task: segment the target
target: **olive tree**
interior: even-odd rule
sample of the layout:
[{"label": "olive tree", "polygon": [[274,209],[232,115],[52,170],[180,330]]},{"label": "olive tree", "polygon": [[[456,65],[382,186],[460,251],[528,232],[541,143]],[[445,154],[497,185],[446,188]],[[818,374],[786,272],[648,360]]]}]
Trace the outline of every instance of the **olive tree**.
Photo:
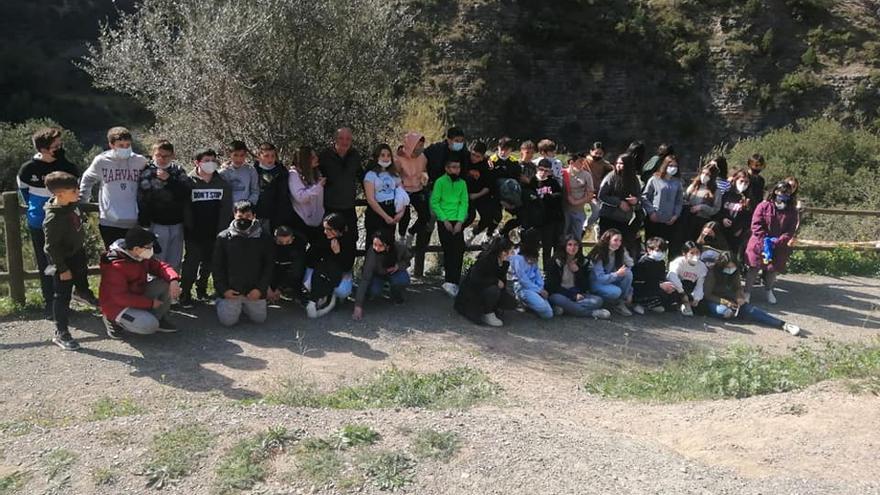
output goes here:
[{"label": "olive tree", "polygon": [[409,71],[406,37],[414,16],[397,3],[379,0],[144,0],[133,13],[121,13],[116,24],[103,26],[96,44],[92,45],[81,66],[93,77],[96,86],[132,96],[154,113],[158,121],[154,132],[176,143],[185,153],[206,145],[216,146],[231,139],[243,139],[251,145],[268,140],[289,151],[294,145],[326,143],[334,129],[344,124],[354,128],[358,140],[364,143],[385,135],[397,116]]}]

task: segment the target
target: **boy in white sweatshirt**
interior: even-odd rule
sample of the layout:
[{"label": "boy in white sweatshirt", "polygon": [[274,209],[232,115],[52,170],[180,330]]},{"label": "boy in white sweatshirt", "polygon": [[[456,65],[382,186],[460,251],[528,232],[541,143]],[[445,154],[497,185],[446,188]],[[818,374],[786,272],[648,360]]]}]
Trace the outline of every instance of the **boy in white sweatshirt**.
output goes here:
[{"label": "boy in white sweatshirt", "polygon": [[667,280],[672,283],[681,297],[681,304],[680,310],[683,316],[693,316],[693,308],[697,306],[704,296],[704,284],[705,278],[708,273],[708,268],[700,258],[700,248],[692,241],[687,241],[682,248],[682,255],[670,262]]},{"label": "boy in white sweatshirt", "polygon": [[87,201],[91,199],[93,187],[97,184],[101,185],[98,196],[99,204],[99,229],[106,249],[115,241],[125,237],[126,231],[138,224],[138,205],[137,198],[140,175],[149,161],[143,156],[132,152],[132,136],[129,130],[124,127],[113,127],[108,131],[107,136],[110,149],[96,156],[82,177],[80,188],[80,201]]}]

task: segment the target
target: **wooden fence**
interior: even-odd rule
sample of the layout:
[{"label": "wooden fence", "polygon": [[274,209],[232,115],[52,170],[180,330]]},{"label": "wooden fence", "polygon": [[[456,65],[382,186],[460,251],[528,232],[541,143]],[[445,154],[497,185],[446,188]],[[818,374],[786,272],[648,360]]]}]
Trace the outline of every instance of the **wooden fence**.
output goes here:
[{"label": "wooden fence", "polygon": [[[18,192],[3,192],[2,197],[3,218],[5,225],[5,235],[7,266],[8,272],[0,272],[0,284],[8,283],[11,300],[19,304],[25,304],[25,280],[40,278],[37,270],[24,270],[23,241],[21,233],[22,216],[27,210],[19,204]],[[831,250],[842,246],[861,251],[880,252],[880,248],[873,243],[851,243],[843,242],[829,243],[799,239],[794,249],[805,250]],[[880,211],[832,209],[824,208],[807,208],[806,211],[814,214],[880,217]],[[414,269],[416,276],[422,276],[424,267],[424,253],[419,253],[414,261]],[[83,203],[80,208],[87,213],[98,212],[97,203]],[[437,245],[429,245],[424,252],[441,252],[442,248]],[[89,267],[89,274],[98,274],[98,267]],[[479,251],[481,246],[468,246],[467,251]],[[594,246],[594,241],[583,242],[583,246]],[[366,207],[366,201],[359,200],[357,206]],[[359,251],[357,255],[362,256],[364,251]]]}]

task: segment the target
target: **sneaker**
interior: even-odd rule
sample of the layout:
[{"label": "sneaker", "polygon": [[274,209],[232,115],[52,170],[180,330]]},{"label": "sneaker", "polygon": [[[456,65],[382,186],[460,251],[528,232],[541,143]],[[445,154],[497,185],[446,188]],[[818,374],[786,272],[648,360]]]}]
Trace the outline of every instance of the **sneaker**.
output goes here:
[{"label": "sneaker", "polygon": [[109,321],[106,317],[102,317],[106,332],[108,337],[115,340],[119,340],[122,338],[121,333],[124,330],[117,323]]},{"label": "sneaker", "polygon": [[190,309],[194,307],[194,302],[191,294],[184,293],[179,297],[178,302],[181,308]]},{"label": "sneaker", "polygon": [[594,319],[605,320],[610,319],[611,315],[610,311],[606,309],[597,309],[592,311],[591,315]]},{"label": "sneaker", "polygon": [[793,336],[797,336],[800,334],[801,330],[799,326],[789,323],[784,323],[783,327],[783,331],[784,330]]},{"label": "sneaker", "polygon": [[634,306],[633,305],[632,310],[633,312],[640,315],[644,315],[646,312],[645,308],[642,305],[638,304]]},{"label": "sneaker", "polygon": [[616,306],[613,309],[619,314],[623,316],[632,316],[633,313],[627,307],[625,303],[621,302]]},{"label": "sneaker", "polygon": [[158,331],[162,333],[174,333],[178,331],[178,328],[166,318],[159,319],[159,324]]},{"label": "sneaker", "polygon": [[450,282],[444,282],[441,287],[450,297],[456,297],[458,293],[459,289],[458,285]]},{"label": "sneaker", "polygon": [[564,313],[564,309],[560,306],[553,306],[553,310],[554,316],[558,317],[563,315]]},{"label": "sneaker", "polygon": [[337,302],[336,296],[334,293],[324,305],[318,305],[316,302],[315,309],[315,317],[321,317],[327,314],[334,309]]},{"label": "sneaker", "polygon": [[74,292],[70,297],[75,301],[85,305],[89,305],[98,308],[99,306],[99,301],[97,297],[93,294],[91,290],[82,290]]},{"label": "sneaker", "polygon": [[773,305],[777,304],[777,299],[774,294],[774,292],[772,289],[766,291],[767,302],[772,305]]},{"label": "sneaker", "polygon": [[493,327],[499,327],[503,326],[503,321],[498,318],[494,313],[489,313],[482,316],[482,321],[487,325]]},{"label": "sneaker", "polygon": [[665,313],[666,309],[662,306],[653,306],[655,307],[651,307],[650,310],[655,313]]},{"label": "sneaker", "polygon": [[317,305],[315,301],[308,301],[305,308],[306,309],[307,317],[312,319],[317,318]]},{"label": "sneaker", "polygon": [[80,347],[77,341],[73,339],[69,332],[62,333],[56,333],[51,341],[60,347],[65,350],[71,351],[79,349]]},{"label": "sneaker", "polygon": [[693,310],[690,304],[681,304],[681,306],[680,311],[682,315],[690,317],[694,315]]},{"label": "sneaker", "polygon": [[735,314],[734,310],[730,308],[726,308],[722,315],[723,320],[724,319],[731,319]]}]

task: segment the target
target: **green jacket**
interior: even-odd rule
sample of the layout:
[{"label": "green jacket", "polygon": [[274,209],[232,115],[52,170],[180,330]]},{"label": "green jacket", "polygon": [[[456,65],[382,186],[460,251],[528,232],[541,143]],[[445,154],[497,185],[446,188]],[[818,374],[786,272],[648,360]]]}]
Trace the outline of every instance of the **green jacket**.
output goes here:
[{"label": "green jacket", "polygon": [[448,175],[444,175],[435,181],[430,201],[432,210],[439,221],[463,222],[467,218],[468,208],[468,193],[465,179],[459,179],[453,182]]},{"label": "green jacket", "polygon": [[86,235],[83,216],[78,203],[72,203],[64,206],[56,204],[54,197],[45,203],[44,209],[46,213],[43,225],[45,236],[45,245],[44,249],[59,274],[70,269],[65,261],[84,248]]}]

